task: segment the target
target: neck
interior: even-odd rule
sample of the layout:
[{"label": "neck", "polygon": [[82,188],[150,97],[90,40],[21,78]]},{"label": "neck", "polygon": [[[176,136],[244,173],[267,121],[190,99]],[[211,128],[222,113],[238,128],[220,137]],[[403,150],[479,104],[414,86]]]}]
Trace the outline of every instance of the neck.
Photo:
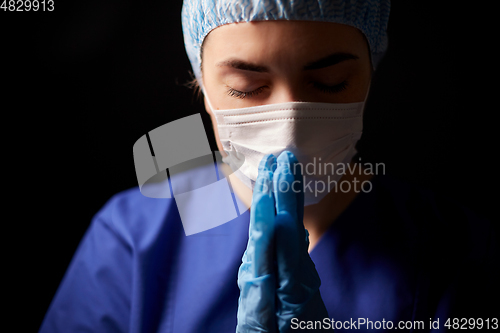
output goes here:
[{"label": "neck", "polygon": [[[371,174],[365,174],[361,166],[354,167],[356,163],[350,162],[352,173],[346,172],[338,182],[338,184],[344,183],[345,185],[334,189],[317,204],[311,205],[304,207],[304,220],[303,218],[304,227],[309,231],[309,253],[314,248],[322,236],[341,214],[351,203],[361,191],[361,185],[364,181],[368,181],[374,176]],[[252,195],[252,191],[235,176],[228,165],[222,163],[221,169],[229,180],[234,192],[247,208],[251,208]],[[348,188],[350,191],[342,191],[343,188]],[[345,184],[347,182],[350,186]]]},{"label": "neck", "polygon": [[[304,227],[308,230],[310,243],[309,252],[315,247],[321,237],[342,213],[351,203],[361,191],[361,185],[364,181],[368,181],[374,176],[371,174],[365,174],[362,169],[361,165],[355,167],[356,163],[350,162],[353,173],[348,172],[338,181],[338,185],[344,184],[335,188],[317,204],[304,207]],[[341,191],[345,188],[349,189],[349,191]]]}]

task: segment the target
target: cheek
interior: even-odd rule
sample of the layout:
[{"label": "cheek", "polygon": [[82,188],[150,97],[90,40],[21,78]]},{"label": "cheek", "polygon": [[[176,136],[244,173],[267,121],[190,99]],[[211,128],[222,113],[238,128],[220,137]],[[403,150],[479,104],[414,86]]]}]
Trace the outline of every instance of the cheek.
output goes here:
[{"label": "cheek", "polygon": [[371,67],[363,67],[358,70],[352,77],[350,84],[351,84],[351,88],[349,92],[349,96],[350,102],[359,102],[364,101],[367,96],[367,93],[370,85],[371,79]]},{"label": "cheek", "polygon": [[214,81],[214,76],[209,69],[205,67],[203,70],[203,82],[204,86],[205,108],[211,117],[213,122],[215,120],[212,114],[210,109],[210,105],[215,109],[220,109],[220,97],[218,91],[217,86]]}]

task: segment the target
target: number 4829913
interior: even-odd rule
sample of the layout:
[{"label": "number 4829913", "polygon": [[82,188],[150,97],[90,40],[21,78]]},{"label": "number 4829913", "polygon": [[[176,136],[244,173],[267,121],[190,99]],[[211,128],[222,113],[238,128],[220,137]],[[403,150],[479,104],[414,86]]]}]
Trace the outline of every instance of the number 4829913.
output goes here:
[{"label": "number 4829913", "polygon": [[0,9],[4,11],[54,11],[54,0],[4,0],[1,5]]}]

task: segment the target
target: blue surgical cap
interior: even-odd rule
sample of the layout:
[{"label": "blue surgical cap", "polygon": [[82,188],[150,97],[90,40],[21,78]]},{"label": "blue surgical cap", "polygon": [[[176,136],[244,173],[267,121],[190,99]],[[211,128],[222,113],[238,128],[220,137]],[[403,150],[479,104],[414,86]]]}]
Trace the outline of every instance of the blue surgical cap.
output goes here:
[{"label": "blue surgical cap", "polygon": [[375,68],[385,52],[387,45],[387,37],[386,33],[390,8],[390,0],[184,0],[182,11],[182,25],[186,50],[196,78],[201,86],[201,56],[200,52],[203,41],[210,31],[219,26],[232,23],[241,22],[272,20],[298,20],[332,22],[349,25],[358,29],[366,36],[370,49],[372,63]]}]

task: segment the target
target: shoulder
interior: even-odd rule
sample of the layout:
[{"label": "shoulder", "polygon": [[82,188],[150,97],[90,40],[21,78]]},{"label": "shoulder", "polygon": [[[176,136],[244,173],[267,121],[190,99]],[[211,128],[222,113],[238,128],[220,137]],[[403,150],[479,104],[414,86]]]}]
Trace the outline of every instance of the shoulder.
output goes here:
[{"label": "shoulder", "polygon": [[174,199],[159,199],[146,197],[140,191],[138,186],[118,193],[112,196],[100,210],[95,215],[92,221],[91,230],[94,224],[102,225],[106,229],[125,242],[130,245],[141,243],[141,239],[158,232],[163,228],[165,223],[174,223],[178,215]]},{"label": "shoulder", "polygon": [[429,297],[439,300],[438,310],[470,317],[476,315],[484,317],[490,313],[491,309],[487,304],[495,299],[493,295],[498,291],[499,267],[498,246],[498,234],[493,222],[476,213],[448,195],[390,175],[385,175],[374,178],[375,200],[384,217],[393,217],[394,223],[387,222],[393,227],[404,226],[400,228],[404,233],[396,233],[389,238],[401,237],[408,247],[415,251],[417,261],[414,263],[418,271],[420,284],[422,288],[418,297],[427,292]]},{"label": "shoulder", "polygon": [[[236,217],[230,187],[225,179],[219,179],[218,172],[213,162],[201,161],[204,163],[193,163],[184,167],[169,169],[169,177],[161,181],[143,186],[142,190],[136,187],[120,192],[111,197],[108,201],[95,216],[93,223],[100,223],[105,225],[128,243],[135,244],[144,242],[143,239],[158,239],[158,235],[169,238],[173,236],[181,236],[200,232],[208,228],[212,228]],[[160,192],[163,198],[150,197],[155,195]],[[146,186],[150,187],[145,190]]]},{"label": "shoulder", "polygon": [[498,243],[497,235],[493,223],[489,220],[478,214],[448,195],[391,175],[377,175],[373,181],[377,191],[376,199],[382,210],[389,210],[396,216],[398,221],[404,221],[417,237],[423,251],[429,255],[435,257],[439,254],[443,256],[442,260],[458,259],[468,258],[474,260],[488,260],[496,248]]}]

